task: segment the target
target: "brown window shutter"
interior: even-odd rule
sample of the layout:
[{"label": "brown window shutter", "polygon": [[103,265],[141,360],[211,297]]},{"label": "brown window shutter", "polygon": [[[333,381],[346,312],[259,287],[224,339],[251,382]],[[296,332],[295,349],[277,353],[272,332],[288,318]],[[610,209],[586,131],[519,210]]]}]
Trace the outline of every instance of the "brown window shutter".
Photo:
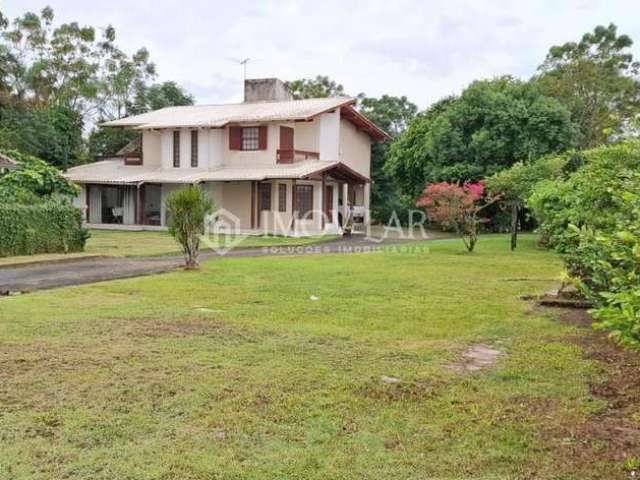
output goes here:
[{"label": "brown window shutter", "polygon": [[267,148],[267,126],[260,126],[259,129],[259,149],[262,150],[266,150]]},{"label": "brown window shutter", "polygon": [[229,127],[229,150],[242,150],[242,127]]}]

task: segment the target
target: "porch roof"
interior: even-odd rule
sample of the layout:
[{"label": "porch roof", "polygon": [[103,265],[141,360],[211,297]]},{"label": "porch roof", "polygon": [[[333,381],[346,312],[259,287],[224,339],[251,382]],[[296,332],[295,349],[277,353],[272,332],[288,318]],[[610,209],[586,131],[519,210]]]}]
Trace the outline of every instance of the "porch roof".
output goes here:
[{"label": "porch roof", "polygon": [[260,181],[274,179],[317,179],[323,174],[331,176],[340,181],[356,183],[363,183],[370,182],[369,178],[357,172],[341,162],[315,160],[283,165],[254,168],[231,167],[225,166],[214,169],[167,169],[125,165],[121,159],[110,159],[91,164],[83,165],[69,169],[66,176],[75,183],[114,184],[131,185],[135,184],[148,183],[190,184],[203,182],[226,181]]}]

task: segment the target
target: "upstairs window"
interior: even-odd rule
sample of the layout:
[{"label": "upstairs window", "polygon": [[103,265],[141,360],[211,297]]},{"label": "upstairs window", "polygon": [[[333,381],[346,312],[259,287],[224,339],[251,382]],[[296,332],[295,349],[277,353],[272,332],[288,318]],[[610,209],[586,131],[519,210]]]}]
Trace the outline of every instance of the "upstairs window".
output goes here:
[{"label": "upstairs window", "polygon": [[198,131],[196,130],[192,130],[191,133],[191,167],[198,167]]},{"label": "upstairs window", "polygon": [[263,211],[265,210],[270,211],[271,209],[271,183],[259,183],[259,200],[260,210]]},{"label": "upstairs window", "polygon": [[246,127],[242,129],[242,150],[246,151],[259,150],[259,127]]},{"label": "upstairs window", "polygon": [[180,131],[174,131],[173,134],[173,166],[177,168],[181,167],[180,166]]},{"label": "upstairs window", "polygon": [[229,149],[232,150],[250,151],[267,150],[267,126],[243,127],[234,126],[229,128]]}]

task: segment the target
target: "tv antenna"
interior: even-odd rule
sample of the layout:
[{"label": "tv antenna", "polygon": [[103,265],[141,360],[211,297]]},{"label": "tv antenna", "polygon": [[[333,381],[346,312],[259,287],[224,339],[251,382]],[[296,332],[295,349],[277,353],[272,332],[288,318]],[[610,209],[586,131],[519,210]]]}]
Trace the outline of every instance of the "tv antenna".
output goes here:
[{"label": "tv antenna", "polygon": [[247,58],[240,59],[242,58],[230,58],[231,61],[240,65],[242,68],[243,77],[243,81],[246,80],[247,76],[247,66],[251,59],[251,58],[247,57]]}]

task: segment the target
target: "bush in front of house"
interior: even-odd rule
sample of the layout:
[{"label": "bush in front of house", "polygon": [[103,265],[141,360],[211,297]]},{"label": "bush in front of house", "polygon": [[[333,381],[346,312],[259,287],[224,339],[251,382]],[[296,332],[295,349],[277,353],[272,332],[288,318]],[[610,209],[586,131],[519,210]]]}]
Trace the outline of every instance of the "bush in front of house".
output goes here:
[{"label": "bush in front of house", "polygon": [[186,269],[194,269],[198,267],[198,257],[200,241],[200,236],[205,232],[205,217],[214,210],[213,202],[205,192],[196,184],[170,193],[166,203],[169,232],[181,246],[185,260]]},{"label": "bush in front of house", "polygon": [[62,175],[62,171],[38,158],[13,150],[1,152],[19,162],[20,167],[0,177],[0,256],[29,255],[40,253],[64,253],[82,251],[89,235],[87,230],[82,228],[82,211],[72,205],[71,201],[77,192],[77,187]]},{"label": "bush in front of house", "polygon": [[38,203],[28,204],[14,203],[0,203],[0,256],[29,255],[40,253],[65,253],[82,251],[89,235],[87,230],[82,227],[82,213],[67,200],[51,198]]}]

